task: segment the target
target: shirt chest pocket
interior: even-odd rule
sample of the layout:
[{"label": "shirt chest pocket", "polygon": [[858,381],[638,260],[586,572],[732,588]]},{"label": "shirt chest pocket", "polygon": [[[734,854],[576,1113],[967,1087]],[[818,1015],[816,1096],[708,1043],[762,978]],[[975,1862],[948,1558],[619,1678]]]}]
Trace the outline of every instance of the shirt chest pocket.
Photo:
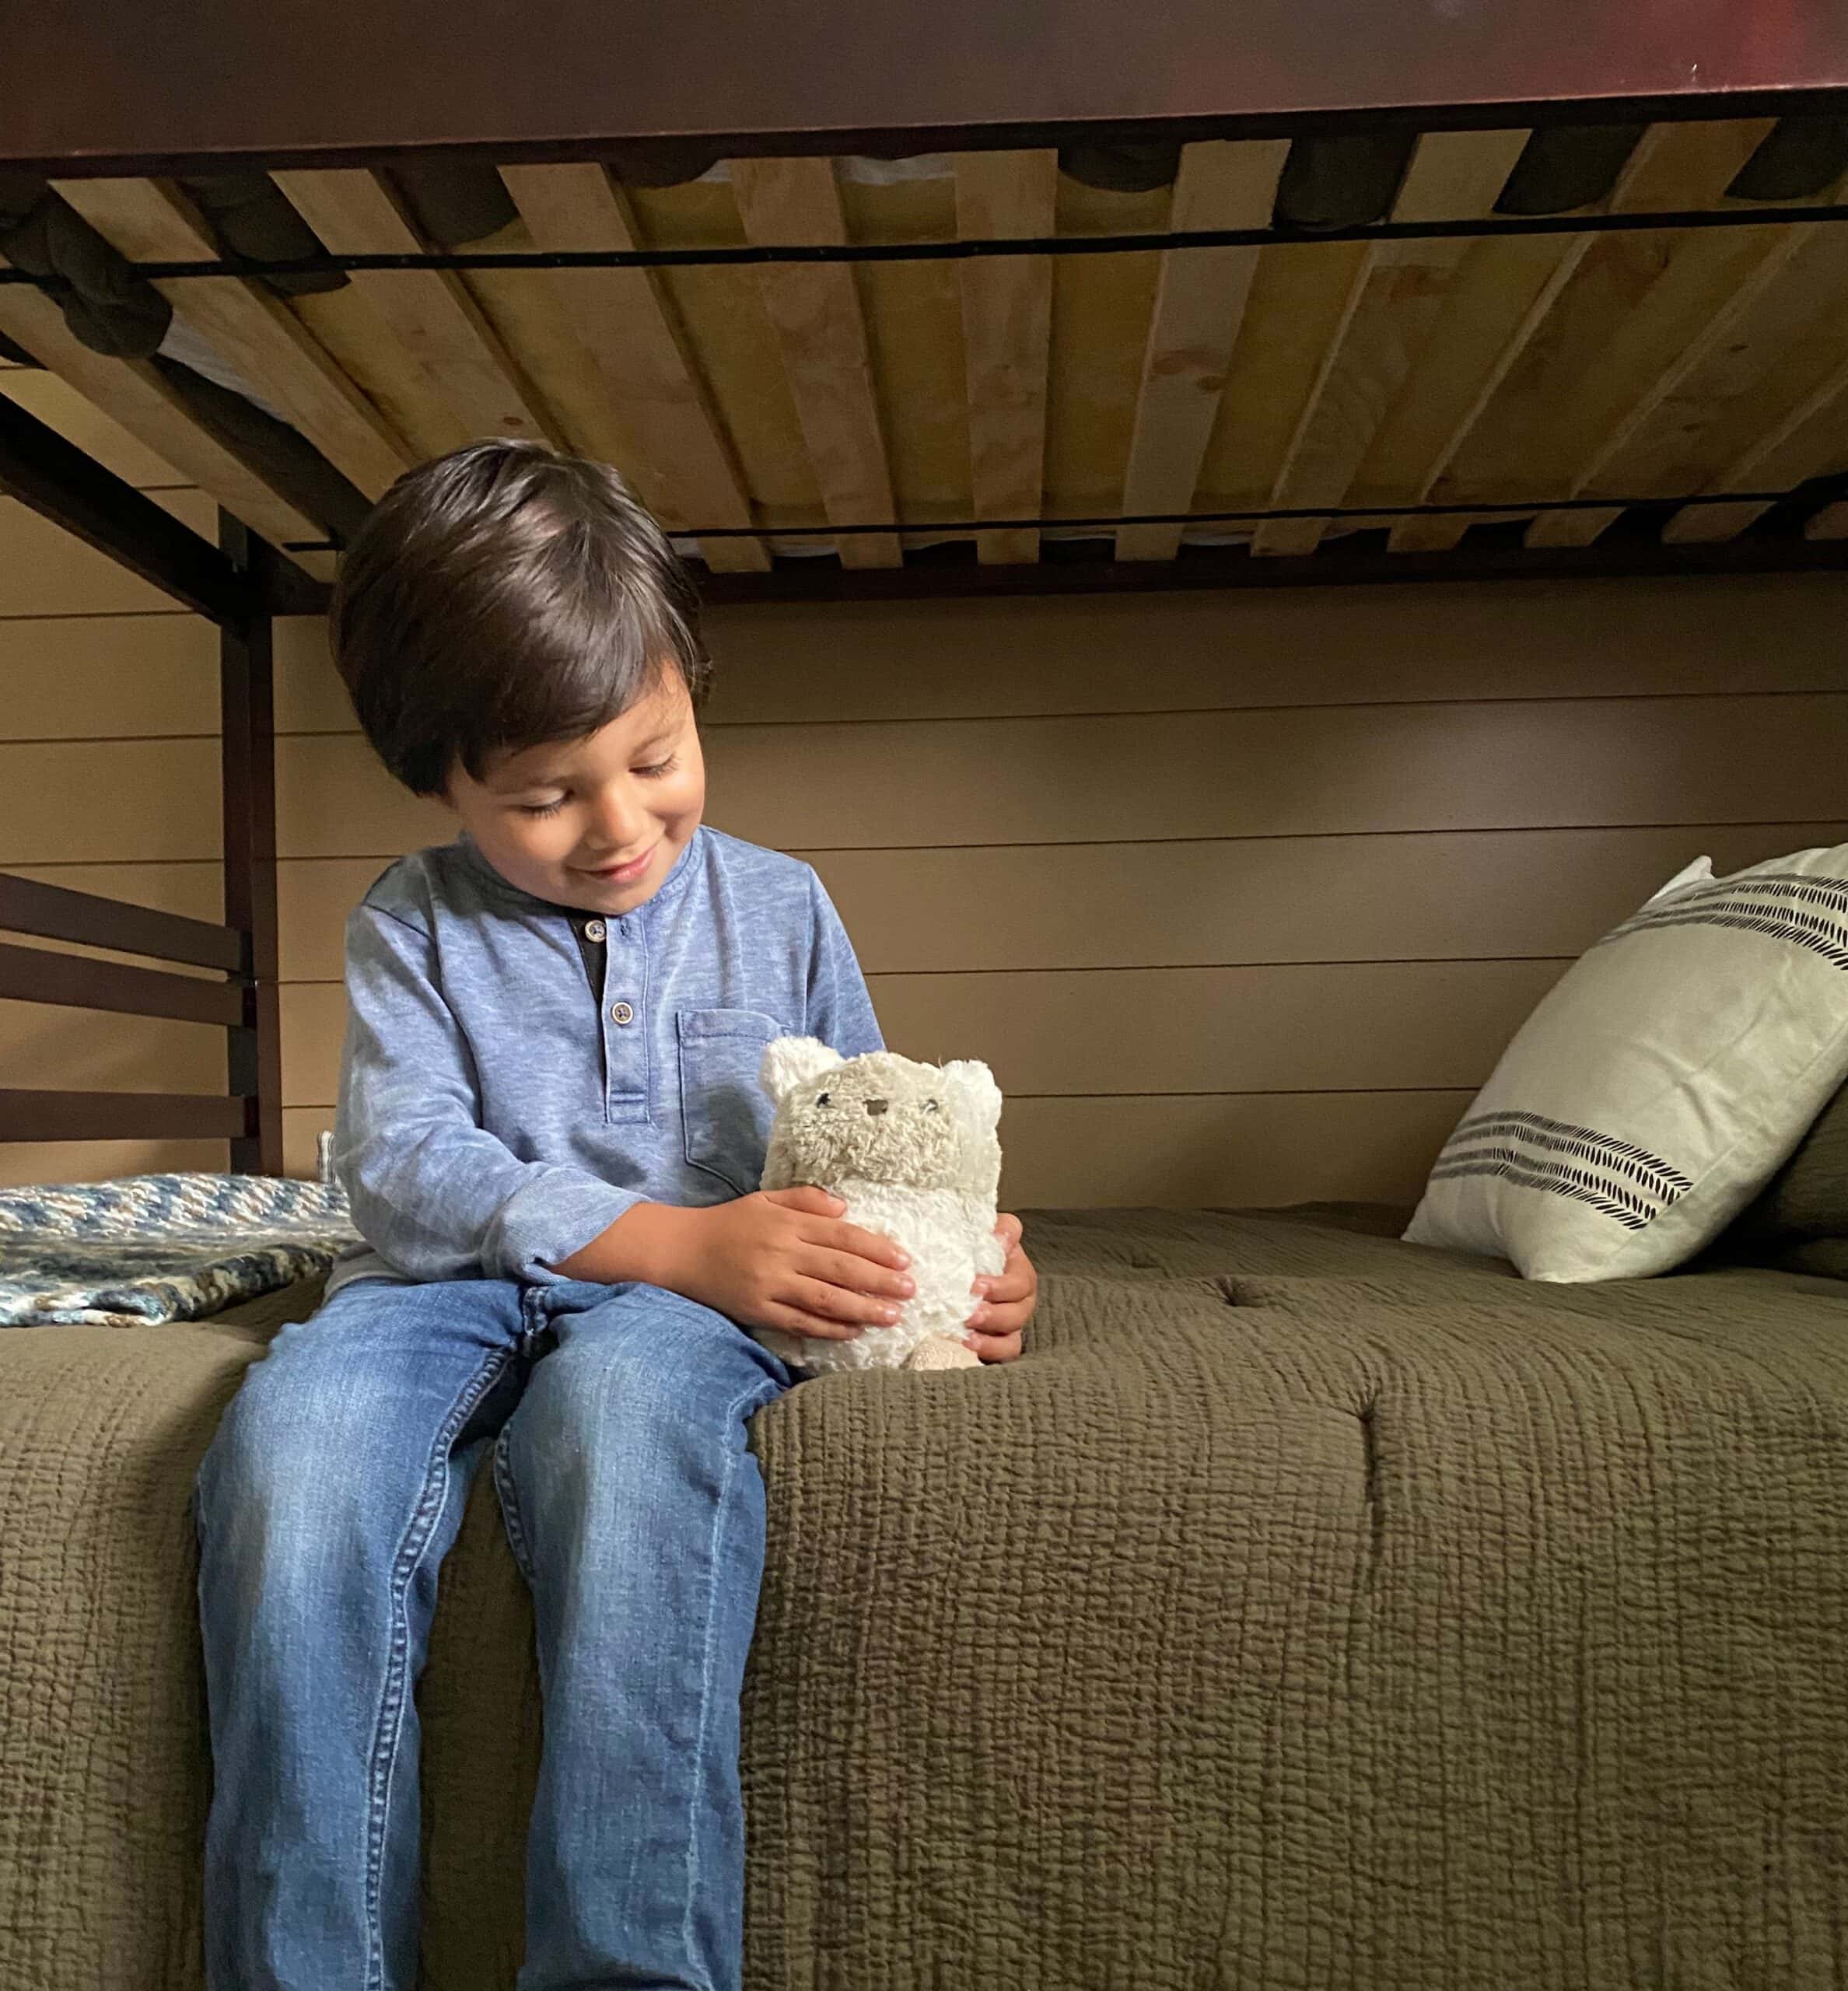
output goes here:
[{"label": "shirt chest pocket", "polygon": [[772,1104],[758,1080],[764,1049],[785,1030],[776,1020],[761,1013],[733,1008],[680,1010],[676,1020],[685,1158],[690,1164],[716,1177],[740,1195],[755,1191],[761,1175],[772,1114]]}]

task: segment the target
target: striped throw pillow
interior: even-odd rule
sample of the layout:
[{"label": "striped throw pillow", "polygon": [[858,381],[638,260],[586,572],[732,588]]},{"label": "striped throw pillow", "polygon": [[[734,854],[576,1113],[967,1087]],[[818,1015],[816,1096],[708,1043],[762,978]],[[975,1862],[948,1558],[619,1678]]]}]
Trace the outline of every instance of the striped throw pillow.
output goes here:
[{"label": "striped throw pillow", "polygon": [[1526,1021],[1438,1157],[1407,1240],[1507,1258],[1526,1277],[1568,1283],[1650,1275],[1680,1264],[1719,1235],[1789,1156],[1848,1072],[1848,845],[1807,851],[1715,880],[1704,861],[1689,868],[1577,961]]}]

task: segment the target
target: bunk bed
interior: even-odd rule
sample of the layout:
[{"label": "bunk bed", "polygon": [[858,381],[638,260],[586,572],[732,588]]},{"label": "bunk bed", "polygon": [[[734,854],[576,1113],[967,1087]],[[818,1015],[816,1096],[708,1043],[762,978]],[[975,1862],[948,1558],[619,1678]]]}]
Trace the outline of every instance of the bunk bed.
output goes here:
[{"label": "bunk bed", "polygon": [[[618,462],[722,601],[1843,568],[1848,552],[1848,27],[1834,7],[1696,5],[1667,39],[1588,0],[1498,9],[1493,30],[1445,4],[1392,27],[1339,0],[1255,0],[1235,38],[1213,7],[1176,6],[1129,40],[1102,2],[916,23],[901,70],[881,10],[804,9],[770,47],[751,19],[660,10],[642,63],[581,0],[551,10],[545,48],[511,45],[490,10],[454,9],[420,43],[404,10],[198,9],[123,18],[102,52],[55,9],[15,23],[0,214],[0,336],[192,478],[222,509],[216,548],[2,398],[0,487],[150,579],[221,630],[226,907],[214,924],[0,878],[0,994],[223,1028],[222,1096],[0,1091],[0,1140],[223,1137],[236,1173],[282,1170],[269,623],[318,610],[354,522],[407,464],[474,432],[540,436]],[[1616,1986],[1839,1982],[1842,1916],[1844,1289],[1819,1272],[1738,1263],[1592,1289],[1526,1285],[1499,1263],[1402,1245],[1403,1212],[1033,1212],[1045,1295],[1031,1361],[943,1391],[817,1386],[758,1420],[774,1536],[747,1711],[751,1982],[757,1986]],[[1,1747],[0,1980],[147,1988],[198,1982],[198,1854],[206,1791],[187,1499],[193,1469],[247,1362],[316,1297],[312,1280],[200,1321],[0,1333]],[[428,1984],[510,1986],[519,1958],[520,1848],[540,1719],[527,1607],[482,1480],[450,1563],[424,1686]]]}]

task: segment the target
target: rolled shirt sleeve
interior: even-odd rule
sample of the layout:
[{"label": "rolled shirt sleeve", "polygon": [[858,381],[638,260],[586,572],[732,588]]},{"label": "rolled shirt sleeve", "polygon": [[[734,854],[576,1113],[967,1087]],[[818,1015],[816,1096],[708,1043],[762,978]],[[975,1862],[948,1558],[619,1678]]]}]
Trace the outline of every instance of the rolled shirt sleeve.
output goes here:
[{"label": "rolled shirt sleeve", "polygon": [[471,1047],[436,982],[430,938],[404,919],[363,904],[350,917],[346,931],[348,1019],[343,1054],[334,1165],[360,1232],[391,1268],[415,1281],[485,1276],[542,1282],[556,1276],[551,1268],[588,1243],[645,1197],[569,1165],[523,1161],[479,1123],[479,1091]]},{"label": "rolled shirt sleeve", "polygon": [[884,1049],[885,1045],[860,967],[843,924],[818,876],[811,872],[811,949],[807,979],[806,1032],[848,1058]]}]

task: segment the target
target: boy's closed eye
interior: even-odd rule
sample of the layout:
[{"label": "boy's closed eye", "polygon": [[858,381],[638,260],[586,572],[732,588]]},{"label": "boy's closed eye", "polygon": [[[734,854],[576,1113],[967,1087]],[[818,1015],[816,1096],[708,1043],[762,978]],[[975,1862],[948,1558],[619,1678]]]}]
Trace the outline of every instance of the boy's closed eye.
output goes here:
[{"label": "boy's closed eye", "polygon": [[[519,813],[530,817],[543,818],[558,814],[571,797],[568,791],[548,801],[540,803],[522,802],[513,805]],[[640,779],[660,779],[672,773],[678,765],[677,757],[670,757],[664,760],[635,768],[631,771]]]}]

